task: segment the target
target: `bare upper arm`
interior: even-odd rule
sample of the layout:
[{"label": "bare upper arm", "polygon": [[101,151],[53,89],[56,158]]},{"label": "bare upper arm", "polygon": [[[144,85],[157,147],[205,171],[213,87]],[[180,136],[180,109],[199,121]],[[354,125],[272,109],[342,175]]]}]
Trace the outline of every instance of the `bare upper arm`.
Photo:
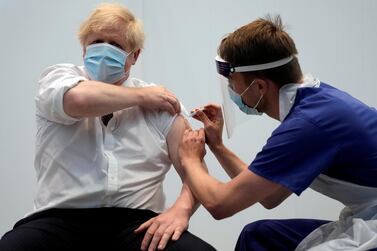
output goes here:
[{"label": "bare upper arm", "polygon": [[188,122],[182,115],[178,115],[175,119],[171,127],[166,139],[168,147],[169,156],[171,160],[173,165],[180,176],[182,180],[183,178],[183,169],[181,166],[178,153],[178,150],[181,139],[185,130],[190,128],[190,126]]},{"label": "bare upper arm", "polygon": [[281,187],[275,192],[261,201],[260,202],[266,209],[270,209],[274,208],[279,205],[293,193],[287,188],[283,186],[279,186]]}]

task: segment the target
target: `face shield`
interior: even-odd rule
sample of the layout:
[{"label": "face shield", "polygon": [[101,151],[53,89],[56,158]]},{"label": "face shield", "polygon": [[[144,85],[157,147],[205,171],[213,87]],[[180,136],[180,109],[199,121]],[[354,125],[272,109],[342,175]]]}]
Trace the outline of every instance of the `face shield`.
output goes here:
[{"label": "face shield", "polygon": [[228,89],[229,81],[229,74],[237,72],[248,72],[264,70],[278,67],[286,64],[290,62],[294,57],[292,56],[268,63],[253,65],[233,67],[227,62],[218,56],[216,56],[215,60],[216,64],[216,68],[219,75],[219,79],[222,99],[222,108],[224,120],[225,125],[228,138],[232,137],[236,125],[244,122],[248,120],[250,116],[245,115],[239,112],[234,112],[238,108],[231,99],[229,95]]}]

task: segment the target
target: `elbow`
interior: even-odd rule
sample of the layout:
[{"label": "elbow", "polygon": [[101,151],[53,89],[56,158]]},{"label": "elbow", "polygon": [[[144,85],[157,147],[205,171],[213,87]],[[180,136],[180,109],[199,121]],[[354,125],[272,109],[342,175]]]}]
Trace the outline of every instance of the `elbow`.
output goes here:
[{"label": "elbow", "polygon": [[275,205],[268,205],[262,204],[265,209],[270,210],[276,207]]},{"label": "elbow", "polygon": [[270,210],[275,208],[281,203],[279,202],[260,202],[264,208]]},{"label": "elbow", "polygon": [[84,99],[86,98],[73,88],[72,88],[64,94],[63,101],[63,106],[65,113],[72,117],[76,117],[77,118],[81,117],[87,106],[87,101]]},{"label": "elbow", "polygon": [[215,204],[205,205],[205,207],[212,216],[213,218],[217,220],[221,220],[231,216],[232,215],[224,206],[219,203],[213,203]]}]

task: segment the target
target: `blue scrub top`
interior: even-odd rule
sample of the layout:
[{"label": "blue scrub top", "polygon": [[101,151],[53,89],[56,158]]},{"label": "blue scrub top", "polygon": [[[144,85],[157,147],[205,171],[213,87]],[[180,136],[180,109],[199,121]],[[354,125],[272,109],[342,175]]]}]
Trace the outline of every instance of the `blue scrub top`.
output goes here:
[{"label": "blue scrub top", "polygon": [[319,88],[298,88],[295,102],[289,113],[279,127],[274,131],[261,151],[250,165],[249,170],[267,179],[284,186],[299,196],[320,173],[338,179],[365,186],[377,187],[377,111],[346,93],[322,82]]}]

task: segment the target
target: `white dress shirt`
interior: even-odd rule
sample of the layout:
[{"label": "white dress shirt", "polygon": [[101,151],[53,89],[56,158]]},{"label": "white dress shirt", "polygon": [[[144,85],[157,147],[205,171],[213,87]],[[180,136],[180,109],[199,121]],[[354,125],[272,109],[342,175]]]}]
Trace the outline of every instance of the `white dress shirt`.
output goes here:
[{"label": "white dress shirt", "polygon": [[[38,188],[34,203],[34,212],[41,211],[50,208],[78,208],[121,207],[147,209],[157,212],[163,211],[165,207],[165,197],[162,183],[171,165],[166,141],[166,137],[175,118],[168,113],[156,110],[150,110],[137,106],[116,112],[106,127],[99,117],[76,119],[66,114],[63,109],[63,96],[66,91],[75,86],[82,80],[87,80],[88,77],[83,67],[69,64],[59,64],[46,69],[39,82],[39,89],[36,99],[36,112],[37,128],[35,165]],[[142,87],[151,85],[136,79],[129,79],[122,85],[130,87]]]}]

